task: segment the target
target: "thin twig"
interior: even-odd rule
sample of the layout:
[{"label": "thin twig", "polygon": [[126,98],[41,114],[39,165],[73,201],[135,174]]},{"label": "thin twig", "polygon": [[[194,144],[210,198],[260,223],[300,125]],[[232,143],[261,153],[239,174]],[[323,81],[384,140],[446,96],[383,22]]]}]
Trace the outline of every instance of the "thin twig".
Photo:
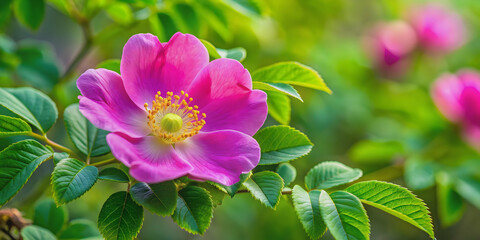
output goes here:
[{"label": "thin twig", "polygon": [[46,135],[43,135],[43,136],[36,133],[31,132],[26,135],[32,137],[33,137],[39,140],[43,141],[52,147],[56,149],[67,153],[73,156],[77,156],[73,151],[68,148],[57,143],[47,138]]},{"label": "thin twig", "polygon": [[112,158],[110,159],[109,159],[97,162],[91,164],[89,165],[99,167],[114,163],[118,163],[118,160],[116,158]]}]

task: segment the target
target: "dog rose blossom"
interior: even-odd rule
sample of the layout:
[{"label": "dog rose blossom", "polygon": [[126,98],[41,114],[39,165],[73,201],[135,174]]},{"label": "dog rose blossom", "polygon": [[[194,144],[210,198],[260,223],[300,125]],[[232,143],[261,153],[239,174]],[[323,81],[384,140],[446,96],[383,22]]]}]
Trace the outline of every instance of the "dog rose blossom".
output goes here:
[{"label": "dog rose blossom", "polygon": [[252,136],[263,124],[267,115],[266,93],[258,90],[252,90],[252,82],[250,74],[238,61],[230,59],[218,59],[210,62],[207,50],[197,38],[188,34],[177,33],[166,43],[162,43],[152,34],[139,34],[132,36],[124,46],[120,70],[121,74],[105,69],[88,70],[78,78],[77,85],[80,90],[80,112],[97,127],[112,132],[107,135],[107,142],[116,158],[130,168],[130,174],[137,180],[149,183],[161,182],[184,176],[200,181],[213,181],[227,186],[238,182],[241,174],[249,172],[258,164],[260,157],[260,147]]},{"label": "dog rose blossom", "polygon": [[461,125],[467,142],[475,148],[480,150],[480,75],[478,72],[471,70],[462,70],[455,74],[445,74],[436,81],[432,89],[432,93],[433,99],[436,105],[446,118],[453,122]]}]

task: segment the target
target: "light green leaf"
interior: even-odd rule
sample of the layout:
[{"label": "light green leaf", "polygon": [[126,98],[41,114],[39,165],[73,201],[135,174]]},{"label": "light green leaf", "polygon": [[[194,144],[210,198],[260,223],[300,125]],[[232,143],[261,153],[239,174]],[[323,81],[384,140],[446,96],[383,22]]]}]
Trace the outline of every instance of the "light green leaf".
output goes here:
[{"label": "light green leaf", "polygon": [[67,203],[79,197],[89,190],[95,183],[97,179],[98,175],[98,169],[93,166],[86,166],[85,163],[73,158],[67,158],[62,160],[56,165],[52,174],[51,182],[55,200],[60,205]]},{"label": "light green leaf", "polygon": [[71,221],[67,227],[61,232],[58,238],[60,240],[101,240],[104,238],[102,238],[100,233],[95,225],[92,221],[85,219],[76,219]]},{"label": "light green leaf", "polygon": [[129,179],[127,175],[121,170],[117,168],[111,167],[110,168],[106,168],[101,171],[100,171],[98,179],[111,181],[124,183],[128,183],[129,181]]},{"label": "light green leaf", "polygon": [[282,178],[284,182],[284,186],[288,186],[289,185],[295,180],[297,172],[296,171],[295,167],[288,163],[283,163],[279,165],[276,171]]},{"label": "light green leaf", "polygon": [[223,58],[228,58],[236,60],[240,62],[241,62],[246,58],[247,54],[245,49],[240,47],[236,47],[238,48],[227,49],[223,49],[219,48],[216,49],[219,55]]},{"label": "light green leaf", "polygon": [[464,198],[469,202],[479,209],[480,209],[480,182],[476,180],[472,179],[468,177],[462,177],[458,179],[457,178],[455,185],[455,190]]},{"label": "light green leaf", "polygon": [[209,54],[210,58],[216,59],[221,58],[221,57],[217,50],[214,46],[213,44],[206,40],[200,39],[200,40],[206,48]]},{"label": "light green leaf", "polygon": [[21,24],[33,30],[37,30],[40,26],[44,18],[45,14],[45,0],[14,0],[14,9],[16,16]]},{"label": "light green leaf", "polygon": [[262,202],[266,206],[275,209],[280,200],[281,194],[284,184],[282,178],[276,173],[268,171],[263,171],[254,174],[246,181],[242,184],[251,192],[252,196]]},{"label": "light green leaf", "polygon": [[21,233],[23,240],[56,240],[56,238],[51,232],[44,228],[38,226],[32,225],[22,228]]},{"label": "light green leaf", "polygon": [[349,151],[349,156],[352,161],[364,164],[376,164],[387,163],[391,162],[394,158],[396,156],[403,153],[404,149],[402,143],[397,141],[391,141],[383,142],[368,140],[364,140],[356,143]]},{"label": "light green leaf", "polygon": [[305,177],[305,182],[307,190],[314,189],[326,189],[345,184],[356,180],[362,176],[362,171],[359,169],[353,169],[342,164],[342,163],[330,161],[326,161],[321,163],[317,165],[309,171]]},{"label": "light green leaf", "polygon": [[263,1],[255,0],[231,0],[231,2],[235,3],[239,8],[244,10],[248,12],[246,13],[252,13],[256,15],[262,15],[264,11],[265,6],[266,7]]},{"label": "light green leaf", "polygon": [[208,228],[210,224],[211,220],[213,216],[213,204],[211,198],[208,193],[208,191],[203,188],[195,186],[188,186],[178,192],[177,202],[177,206],[172,217],[175,222],[183,229],[193,234],[203,234]]},{"label": "light green leaf", "polygon": [[193,1],[193,6],[197,11],[201,20],[208,23],[213,30],[218,33],[221,38],[227,42],[231,41],[233,37],[232,32],[229,28],[228,23],[227,17],[224,12],[220,5],[223,3],[216,1]]},{"label": "light green leaf", "polygon": [[106,240],[129,239],[134,239],[140,231],[143,221],[144,213],[142,207],[133,201],[129,193],[124,191],[113,193],[109,198],[108,198],[102,207],[98,219],[98,227],[101,234]]},{"label": "light green leaf", "polygon": [[270,91],[264,90],[264,91],[267,95],[268,114],[279,123],[284,125],[288,125],[290,121],[291,107],[291,105],[289,97],[282,93],[279,93],[275,91]]},{"label": "light green leaf", "polygon": [[23,140],[7,147],[7,148],[0,152],[0,207],[8,201],[20,190],[40,164],[53,157],[53,151],[50,149],[33,140]]},{"label": "light green leaf", "polygon": [[321,189],[320,200],[320,208],[322,217],[333,237],[337,240],[366,240],[370,239],[370,226],[367,214],[359,199],[350,193],[343,191],[339,191],[335,192],[330,195],[325,191]]},{"label": "light green leaf", "polygon": [[298,217],[304,228],[306,232],[311,239],[319,239],[326,231],[326,226],[322,218],[321,213],[319,202],[320,192],[319,190],[315,190],[307,192],[297,185],[295,185],[292,192],[292,196],[294,207]]},{"label": "light green leaf", "polygon": [[172,215],[175,209],[177,201],[177,194],[176,187],[173,181],[168,181],[155,184],[149,184],[141,182],[136,184],[131,187],[130,193],[132,197],[137,203],[141,205],[147,209],[151,212],[159,215],[164,216]]},{"label": "light green leaf", "polygon": [[439,214],[442,225],[445,227],[451,226],[460,220],[465,210],[465,205],[463,201],[461,196],[454,190],[454,183],[452,178],[446,173],[442,172],[437,175],[437,188],[438,210]]},{"label": "light green leaf", "polygon": [[426,161],[417,157],[411,157],[406,160],[405,165],[404,176],[406,184],[409,189],[416,190],[422,190],[431,187],[435,184],[435,167],[434,163],[430,161]]},{"label": "light green leaf", "polygon": [[9,110],[21,117],[22,119],[31,124],[44,133],[52,127],[58,116],[58,112],[54,102],[49,97],[37,90],[30,88],[0,88],[0,104]]},{"label": "light green leaf", "polygon": [[236,183],[230,186],[227,186],[212,182],[209,182],[212,184],[224,190],[232,197],[236,194],[236,193],[241,187],[244,182],[251,176],[251,172],[243,174],[240,175],[240,180]]},{"label": "light green leaf", "polygon": [[26,122],[21,119],[2,115],[0,115],[0,137],[6,137],[20,135],[26,135],[32,132],[31,128]]},{"label": "light green leaf", "polygon": [[34,218],[33,219],[33,224],[47,229],[56,235],[66,223],[68,219],[67,210],[65,206],[61,206],[57,207],[55,203],[52,199],[48,198],[38,202],[35,206]]},{"label": "light green leaf", "polygon": [[110,149],[106,141],[106,136],[108,133],[107,131],[97,128],[84,117],[79,110],[79,104],[73,104],[65,109],[64,114],[65,126],[68,134],[70,138],[77,148],[84,154],[88,157],[91,156],[98,156],[106,154],[110,152]]},{"label": "light green leaf", "polygon": [[295,129],[288,126],[270,126],[262,129],[255,134],[254,137],[260,145],[261,151],[261,158],[259,164],[260,165],[276,164],[293,160],[308,154],[311,150],[313,145],[305,134]]},{"label": "light green leaf", "polygon": [[256,81],[274,83],[282,83],[305,87],[325,91],[323,92],[331,93],[331,91],[326,85],[320,75],[313,69],[297,62],[281,62],[260,69],[256,71],[252,74],[252,79]]},{"label": "light green leaf", "polygon": [[106,8],[107,15],[114,21],[120,24],[125,25],[126,25],[132,22],[133,18],[132,10],[131,10],[129,5],[125,3],[117,2],[115,2],[111,4]]},{"label": "light green leaf", "polygon": [[120,59],[110,59],[103,61],[96,66],[96,68],[104,68],[113,71],[118,72],[116,73],[120,74]]},{"label": "light green leaf", "polygon": [[282,83],[273,83],[263,82],[253,81],[253,89],[257,89],[266,91],[270,91],[280,93],[286,94],[292,97],[296,98],[302,102],[303,102],[303,100],[295,88],[288,84]]},{"label": "light green leaf", "polygon": [[364,203],[380,209],[405,221],[426,232],[434,240],[434,233],[428,209],[423,201],[417,197],[407,189],[391,183],[376,181],[367,181],[363,182],[357,183],[345,189],[359,198]]}]

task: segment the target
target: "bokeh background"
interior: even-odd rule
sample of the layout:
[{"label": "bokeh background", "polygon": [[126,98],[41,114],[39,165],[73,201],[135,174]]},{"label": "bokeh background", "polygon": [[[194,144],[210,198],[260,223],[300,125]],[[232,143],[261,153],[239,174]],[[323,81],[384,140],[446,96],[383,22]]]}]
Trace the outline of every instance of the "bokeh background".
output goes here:
[{"label": "bokeh background", "polygon": [[[349,166],[361,168],[365,174],[364,178],[390,181],[407,187],[426,202],[432,213],[437,239],[480,239],[480,156],[476,149],[464,141],[460,126],[449,122],[436,107],[431,96],[431,84],[444,73],[454,73],[463,68],[480,69],[480,1],[472,0],[434,1],[404,0],[300,0],[116,0],[47,0],[43,20],[36,24],[22,22],[12,1],[2,0],[0,11],[1,32],[0,39],[0,87],[34,86],[55,99],[60,112],[68,105],[77,101],[76,78],[88,68],[94,68],[103,60],[121,58],[122,47],[130,36],[137,33],[151,32],[165,42],[177,31],[193,34],[221,48],[244,47],[248,53],[243,65],[251,71],[270,64],[282,61],[297,61],[310,66],[319,72],[332,90],[332,95],[308,89],[298,89],[304,100],[291,99],[290,125],[306,133],[315,145],[312,153],[291,163],[297,168],[297,178],[294,183],[304,185],[303,177],[310,168],[323,161],[339,161]],[[204,236],[193,236],[179,228],[169,217],[163,218],[146,212],[144,224],[138,239],[308,239],[286,195],[275,211],[266,208],[247,194],[239,194],[232,199],[227,197],[215,211],[211,226]],[[399,24],[411,28],[415,12],[431,3],[440,5],[461,17],[463,25],[445,29],[451,35],[461,35],[460,43],[451,49],[445,50],[428,49],[420,44],[413,44],[392,63],[385,52],[379,51],[379,31],[395,31]],[[427,235],[414,227],[378,210],[367,207],[372,229],[371,239],[428,239]],[[101,206],[108,196],[125,187],[100,181],[83,198],[67,205],[70,219],[87,218],[96,221]],[[28,218],[35,200],[52,195],[49,189],[45,191],[53,165],[43,164],[23,189],[7,206],[20,208]],[[70,146],[60,121],[49,137]],[[413,33],[401,31],[392,38],[400,45],[408,45]],[[454,216],[445,216],[445,208],[459,209]],[[0,143],[2,149],[16,139],[4,138]],[[278,124],[275,120],[268,118],[266,125]],[[72,3],[77,7],[73,10],[65,6]],[[447,198],[441,189],[449,189]],[[332,239],[328,232],[323,239]]]}]

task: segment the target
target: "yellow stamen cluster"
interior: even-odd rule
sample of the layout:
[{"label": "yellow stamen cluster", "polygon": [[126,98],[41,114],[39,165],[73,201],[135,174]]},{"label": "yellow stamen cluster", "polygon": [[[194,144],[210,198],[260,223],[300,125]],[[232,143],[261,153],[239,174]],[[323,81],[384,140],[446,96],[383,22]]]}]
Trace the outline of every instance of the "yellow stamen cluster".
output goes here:
[{"label": "yellow stamen cluster", "polygon": [[[184,140],[187,138],[199,133],[200,129],[205,125],[206,114],[198,111],[198,105],[190,106],[193,100],[188,93],[181,91],[181,95],[175,95],[171,92],[167,92],[165,97],[161,97],[161,92],[157,92],[157,93],[150,109],[148,103],[143,104],[148,114],[148,124],[152,131],[153,135],[161,137],[166,143],[172,144],[176,142]],[[165,124],[165,120],[172,121],[182,121],[175,125],[176,127],[172,127],[168,128],[167,126],[174,126],[169,124]],[[172,118],[172,114],[176,115],[180,118],[174,117]]]}]

